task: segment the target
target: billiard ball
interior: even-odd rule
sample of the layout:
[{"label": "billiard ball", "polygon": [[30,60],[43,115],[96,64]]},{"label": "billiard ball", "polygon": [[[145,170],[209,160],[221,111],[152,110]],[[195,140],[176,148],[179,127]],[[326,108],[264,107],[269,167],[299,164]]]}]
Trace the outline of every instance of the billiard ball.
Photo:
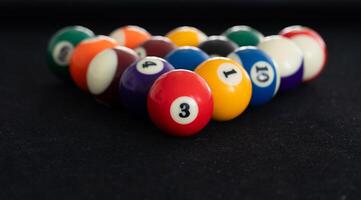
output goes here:
[{"label": "billiard ball", "polygon": [[118,46],[114,48],[109,48],[102,51],[95,56],[91,61],[88,69],[86,75],[87,87],[89,88],[89,92],[94,95],[96,99],[103,103],[111,105],[117,105],[119,102],[119,98],[118,87],[121,76],[125,69],[137,60],[138,58],[137,54],[133,50],[122,46]]},{"label": "billiard ball", "polygon": [[252,96],[251,100],[250,105],[261,105],[266,103],[272,99],[277,92],[279,88],[280,80],[280,75],[277,67],[269,56],[261,50],[256,47],[248,46],[244,46],[246,47],[241,47],[234,52],[229,55],[228,57],[240,63],[244,68],[247,72],[251,79],[252,83]]},{"label": "billiard ball", "polygon": [[147,56],[154,56],[158,57],[163,58],[169,53],[175,49],[176,47],[168,38],[161,36],[155,36],[150,39],[146,41],[138,47],[135,50],[140,58],[143,58]]},{"label": "billiard ball", "polygon": [[282,92],[292,89],[298,86],[302,82],[303,72],[303,56],[302,52],[298,46],[294,42],[289,39],[282,36],[268,36],[257,46],[272,58],[278,67],[281,78],[281,81],[279,91]]},{"label": "billiard ball", "polygon": [[151,36],[149,32],[148,32],[144,29],[138,26],[129,25],[117,29],[113,31],[110,35],[110,37],[111,37],[117,41],[121,46],[125,46],[132,49],[137,47],[141,44],[147,40],[151,38]]},{"label": "billiard ball", "polygon": [[251,99],[252,91],[252,84],[250,79],[247,73],[239,63],[228,58],[222,57],[214,57],[204,62],[195,69],[195,72],[201,76],[208,84],[212,92],[214,101],[214,106],[213,119],[219,121],[223,121],[230,120],[240,115],[247,107]]},{"label": "billiard ball", "polygon": [[173,70],[162,75],[155,81],[149,92],[147,103],[148,112],[151,119],[158,127],[167,133],[176,136],[190,136],[196,134],[205,127],[211,118],[213,110],[213,98],[210,89],[204,79],[193,72],[188,70]]},{"label": "billiard ball", "polygon": [[183,27],[179,27],[167,33],[166,36],[167,37],[177,46],[179,47],[182,46],[197,46],[202,42],[206,40],[207,38],[206,34],[194,27],[186,26],[181,26]]},{"label": "billiard ball", "polygon": [[70,80],[69,67],[70,59],[72,55],[73,51],[77,44],[84,40],[89,38],[94,37],[94,33],[87,28],[80,26],[69,26],[71,27],[66,27],[56,32],[52,37],[49,43],[47,51],[47,61],[49,69],[59,78],[65,80]]},{"label": "billiard ball", "polygon": [[72,78],[76,85],[84,91],[88,91],[87,83],[86,79],[86,75],[89,63],[93,58],[95,56],[100,52],[105,49],[114,47],[118,45],[114,39],[104,36],[97,36],[97,37],[85,40],[78,44],[75,48],[72,55],[70,62],[70,74]]},{"label": "billiard ball", "polygon": [[290,39],[300,48],[304,55],[304,64],[303,81],[307,82],[312,80],[318,77],[323,70],[327,59],[327,52],[325,43],[321,36],[315,31],[307,27],[301,26],[291,26],[287,27],[280,32],[281,35]]},{"label": "billiard ball", "polygon": [[257,30],[248,26],[233,26],[225,31],[223,34],[225,36],[230,40],[234,42],[239,46],[257,46],[260,42],[264,36]]},{"label": "billiard ball", "polygon": [[216,56],[221,56],[225,57],[232,52],[237,49],[238,45],[231,41],[226,38],[227,37],[221,36],[210,36],[207,40],[201,43],[198,47],[209,55],[213,57]]},{"label": "billiard ball", "polygon": [[151,86],[158,77],[163,74],[174,69],[174,67],[162,58],[156,57],[146,57],[133,64],[125,70],[123,74],[119,83],[119,91],[120,97],[122,104],[129,112],[138,116],[145,116],[147,112],[147,96]]},{"label": "billiard ball", "polygon": [[200,64],[209,58],[209,56],[203,51],[196,47],[186,46],[182,47],[180,47],[169,53],[165,58],[168,62],[172,64],[176,69],[182,69],[193,70]]}]

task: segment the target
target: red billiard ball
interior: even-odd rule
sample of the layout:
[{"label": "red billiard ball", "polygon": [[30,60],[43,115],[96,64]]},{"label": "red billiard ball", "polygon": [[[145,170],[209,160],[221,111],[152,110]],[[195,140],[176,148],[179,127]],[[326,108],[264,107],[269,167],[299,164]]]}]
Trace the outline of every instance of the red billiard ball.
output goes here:
[{"label": "red billiard ball", "polygon": [[213,98],[210,89],[205,80],[195,73],[187,70],[173,70],[162,75],[157,79],[151,88],[148,96],[148,100],[147,104],[148,108],[148,112],[152,121],[161,129],[167,133],[176,136],[190,136],[195,134],[204,128],[212,117],[213,109]]},{"label": "red billiard ball", "polygon": [[165,37],[161,36],[155,36],[150,39],[146,41],[141,45],[137,48],[135,50],[140,58],[143,58],[147,56],[154,56],[158,57],[163,58],[169,53],[175,49],[176,49],[176,47],[171,40]]}]

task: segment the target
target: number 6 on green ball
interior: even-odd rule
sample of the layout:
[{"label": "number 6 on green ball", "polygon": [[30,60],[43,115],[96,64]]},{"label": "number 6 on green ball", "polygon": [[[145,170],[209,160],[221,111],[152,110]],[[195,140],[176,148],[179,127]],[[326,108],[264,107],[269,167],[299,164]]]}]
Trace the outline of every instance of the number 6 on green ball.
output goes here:
[{"label": "number 6 on green ball", "polygon": [[69,26],[71,27],[66,27],[60,30],[54,34],[49,43],[47,53],[47,61],[49,69],[58,77],[61,79],[70,81],[69,67],[70,61],[74,48],[82,41],[89,38],[94,37],[94,33],[90,30],[84,27],[80,26]]}]

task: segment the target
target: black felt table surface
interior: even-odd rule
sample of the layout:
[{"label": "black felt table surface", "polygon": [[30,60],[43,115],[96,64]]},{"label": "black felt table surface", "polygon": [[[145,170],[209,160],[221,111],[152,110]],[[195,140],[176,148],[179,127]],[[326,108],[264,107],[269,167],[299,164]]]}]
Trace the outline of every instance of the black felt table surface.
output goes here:
[{"label": "black felt table surface", "polygon": [[[320,32],[327,42],[329,53],[327,68],[320,78],[295,90],[276,97],[269,104],[255,108],[250,108],[241,116],[229,122],[211,122],[198,136],[182,139],[163,135],[149,120],[136,119],[121,109],[112,109],[97,103],[94,99],[73,86],[59,81],[48,71],[45,61],[46,44],[52,33],[66,24],[82,24],[101,34],[107,34],[117,26],[138,21],[90,20],[41,22],[28,20],[23,23],[5,23],[1,29],[0,34],[1,48],[0,103],[0,199],[199,199],[333,199],[338,200],[359,199],[361,187],[361,103],[360,59],[361,30],[357,23],[338,23],[336,27],[329,21],[318,22],[313,21],[307,24]],[[209,34],[217,34],[238,22],[230,21],[222,24],[220,20],[215,23],[199,21],[182,21],[175,23],[167,20],[152,24],[143,22],[139,24],[154,34],[164,34],[172,28],[185,23],[197,26]],[[246,23],[268,35],[276,33],[285,26],[300,22],[294,21],[266,23],[259,21]]]}]

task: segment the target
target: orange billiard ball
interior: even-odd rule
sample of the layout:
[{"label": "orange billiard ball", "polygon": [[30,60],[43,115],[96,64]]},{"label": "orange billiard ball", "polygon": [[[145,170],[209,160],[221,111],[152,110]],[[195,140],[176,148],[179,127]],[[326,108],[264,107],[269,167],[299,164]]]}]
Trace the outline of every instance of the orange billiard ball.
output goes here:
[{"label": "orange billiard ball", "polygon": [[119,45],[134,49],[143,43],[151,38],[151,34],[147,31],[141,27],[137,26],[128,25],[117,29],[113,31],[110,35],[110,37],[116,40],[119,44]]},{"label": "orange billiard ball", "polygon": [[97,37],[85,40],[78,44],[74,50],[70,63],[70,73],[73,80],[76,85],[84,91],[88,91],[86,76],[89,64],[94,57],[100,52],[108,48],[113,48],[119,44],[113,39],[106,36],[97,36]]}]

